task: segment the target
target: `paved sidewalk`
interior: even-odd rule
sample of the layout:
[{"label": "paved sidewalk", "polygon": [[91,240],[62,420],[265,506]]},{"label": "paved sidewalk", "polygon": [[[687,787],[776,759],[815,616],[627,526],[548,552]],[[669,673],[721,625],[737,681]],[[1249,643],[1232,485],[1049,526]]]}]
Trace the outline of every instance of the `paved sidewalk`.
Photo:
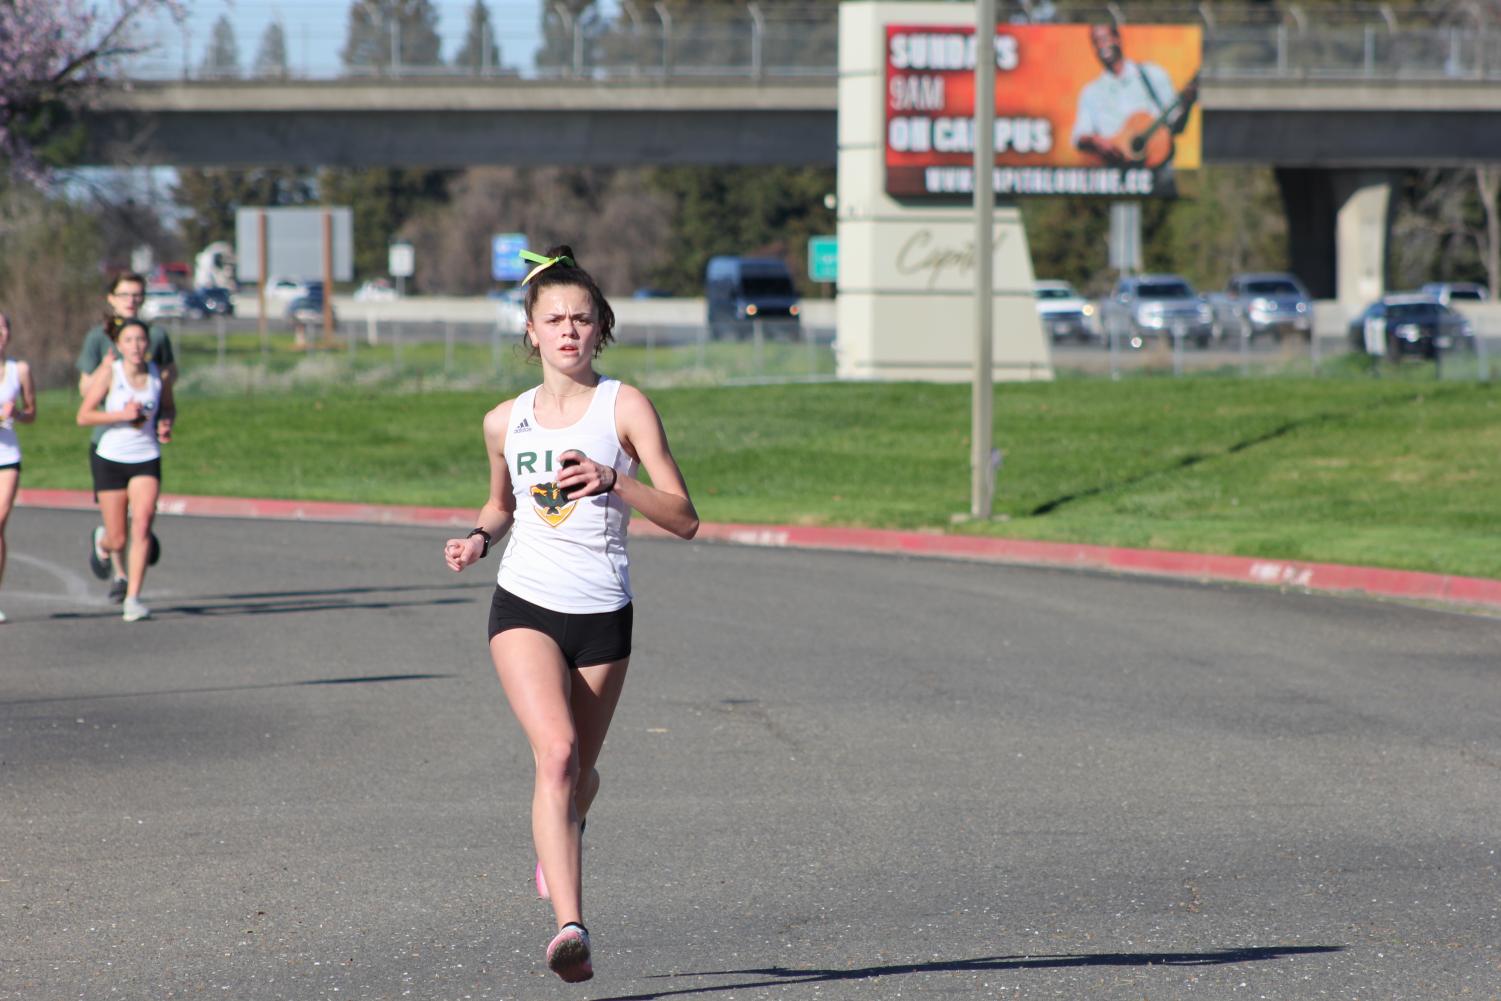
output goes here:
[{"label": "paved sidewalk", "polygon": [[[1501,580],[1325,563],[960,535],[853,528],[709,523],[701,526],[697,539],[755,546],[886,553],[1038,566],[1056,566],[1209,581],[1213,580],[1333,593],[1352,593],[1501,610]],[[180,495],[165,494],[157,507],[162,515],[469,527],[475,509]],[[88,491],[22,489],[17,500],[20,506],[77,510],[96,506]],[[632,534],[649,536],[665,534],[644,519],[635,518],[631,527]]]}]

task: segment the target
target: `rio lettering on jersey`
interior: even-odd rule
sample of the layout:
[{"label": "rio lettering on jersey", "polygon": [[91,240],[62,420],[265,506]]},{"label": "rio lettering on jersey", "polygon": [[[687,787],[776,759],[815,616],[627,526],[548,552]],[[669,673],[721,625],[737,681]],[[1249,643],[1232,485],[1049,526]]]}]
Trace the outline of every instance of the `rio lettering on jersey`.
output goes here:
[{"label": "rio lettering on jersey", "polygon": [[518,452],[516,458],[516,468],[513,474],[518,477],[525,473],[535,473],[539,471],[536,466],[539,459],[544,463],[540,472],[552,472],[554,467],[552,450],[548,450],[540,454],[533,452]]}]

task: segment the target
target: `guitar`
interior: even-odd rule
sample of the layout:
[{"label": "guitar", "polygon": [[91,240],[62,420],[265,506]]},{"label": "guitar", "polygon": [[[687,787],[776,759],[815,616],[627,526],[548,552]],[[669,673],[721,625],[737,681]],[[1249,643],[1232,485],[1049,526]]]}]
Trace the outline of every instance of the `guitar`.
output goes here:
[{"label": "guitar", "polygon": [[1161,167],[1172,156],[1174,137],[1167,124],[1179,111],[1191,105],[1192,99],[1185,101],[1185,94],[1196,91],[1199,76],[1197,72],[1190,81],[1177,95],[1172,103],[1156,116],[1144,111],[1132,114],[1118,133],[1109,140],[1110,146],[1120,154],[1126,166],[1153,168]]}]

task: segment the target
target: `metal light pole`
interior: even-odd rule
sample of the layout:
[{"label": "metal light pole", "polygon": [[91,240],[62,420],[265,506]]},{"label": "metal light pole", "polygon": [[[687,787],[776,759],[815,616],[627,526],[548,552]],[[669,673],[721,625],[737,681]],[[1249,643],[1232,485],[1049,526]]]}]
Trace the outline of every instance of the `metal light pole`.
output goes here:
[{"label": "metal light pole", "polygon": [[996,76],[995,53],[996,0],[976,0],[975,137],[973,192],[976,218],[975,241],[975,361],[972,397],[972,477],[971,516],[976,519],[989,519],[992,513],[994,478],[992,467],[993,379],[993,317],[994,133]]}]

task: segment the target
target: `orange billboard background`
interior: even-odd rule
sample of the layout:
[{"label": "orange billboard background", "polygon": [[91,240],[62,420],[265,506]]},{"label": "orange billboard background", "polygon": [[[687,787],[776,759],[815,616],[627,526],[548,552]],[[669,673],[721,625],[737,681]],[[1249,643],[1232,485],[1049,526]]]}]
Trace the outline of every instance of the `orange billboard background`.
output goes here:
[{"label": "orange billboard background", "polygon": [[[1082,90],[1106,72],[1092,44],[1089,25],[1085,24],[1003,25],[997,28],[996,118],[998,123],[997,166],[1033,168],[1106,168],[1103,159],[1076,149],[1072,140]],[[928,167],[973,167],[973,140],[955,137],[971,130],[958,119],[974,119],[974,74],[971,62],[955,68],[955,40],[939,36],[960,36],[967,46],[973,39],[973,26],[931,25],[887,25],[886,160],[889,192],[895,195],[934,194],[914,180]],[[1202,30],[1194,25],[1127,25],[1120,29],[1123,58],[1139,65],[1154,64],[1167,74],[1173,90],[1161,99],[1171,103],[1198,74],[1202,56]],[[1171,163],[1178,169],[1197,169],[1201,161],[1201,111],[1195,103],[1179,135],[1169,136]]]}]

